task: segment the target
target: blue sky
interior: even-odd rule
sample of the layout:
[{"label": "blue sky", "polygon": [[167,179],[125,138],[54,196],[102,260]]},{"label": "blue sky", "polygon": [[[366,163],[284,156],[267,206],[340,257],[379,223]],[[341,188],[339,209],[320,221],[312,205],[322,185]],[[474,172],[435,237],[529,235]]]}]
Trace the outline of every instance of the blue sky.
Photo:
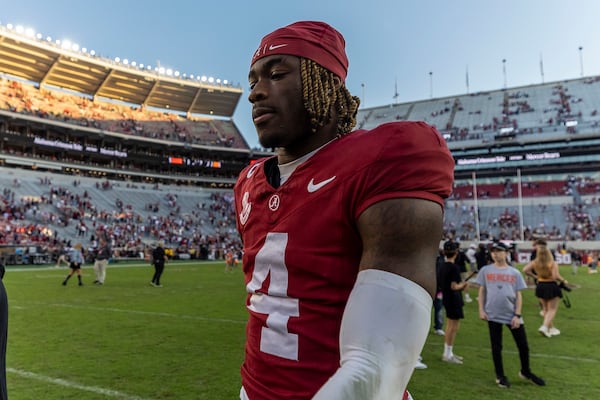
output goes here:
[{"label": "blue sky", "polygon": [[503,59],[508,87],[542,83],[540,60],[543,60],[544,82],[578,78],[581,74],[581,65],[585,76],[600,75],[600,0],[505,0],[497,2],[477,0],[363,0],[304,0],[300,1],[242,0],[201,1],[183,0],[158,1],[108,0],[99,1],[63,0],[14,1],[0,0],[0,23],[30,27],[46,36],[70,40],[106,56],[126,58],[147,64],[160,64],[186,73],[219,77],[242,85],[244,93],[234,116],[235,122],[252,147],[257,143],[246,96],[248,92],[247,75],[251,55],[264,35],[276,28],[298,20],[321,20],[332,24],[345,36],[350,64],[347,85],[352,93],[362,98],[362,106],[371,107],[392,104],[397,82],[398,102],[404,102],[466,93],[466,70],[469,77],[469,92],[499,89],[504,86]]}]

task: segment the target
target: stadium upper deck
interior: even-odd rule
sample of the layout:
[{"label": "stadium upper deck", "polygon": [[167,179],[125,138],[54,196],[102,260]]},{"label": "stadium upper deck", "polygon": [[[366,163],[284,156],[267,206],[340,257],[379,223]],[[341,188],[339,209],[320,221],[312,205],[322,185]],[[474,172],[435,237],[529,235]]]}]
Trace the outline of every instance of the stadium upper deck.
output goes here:
[{"label": "stadium upper deck", "polygon": [[563,81],[446,97],[442,98],[390,105],[359,110],[357,118],[359,127],[369,129],[382,123],[400,120],[422,120],[437,127],[447,140],[456,161],[456,180],[469,179],[473,171],[482,177],[501,177],[515,174],[516,169],[521,169],[525,173],[535,175],[574,173],[584,173],[593,174],[600,170],[600,76]]},{"label": "stadium upper deck", "polygon": [[54,41],[24,35],[0,25],[0,164],[71,174],[102,176],[107,178],[161,182],[171,181],[209,186],[231,187],[238,173],[254,154],[232,120],[232,116],[243,90],[223,82],[212,82],[175,73],[168,73],[142,66],[98,57],[87,51],[74,50]]},{"label": "stadium upper deck", "polygon": [[[100,171],[107,176],[125,178],[181,179],[206,184],[232,186],[238,172],[254,158],[268,153],[252,152],[231,118],[242,93],[242,89],[223,84],[211,84],[186,77],[163,76],[156,71],[63,48],[55,42],[25,37],[0,25],[0,75],[24,81],[0,82],[0,157],[3,163],[63,171]],[[576,79],[362,109],[358,113],[358,127],[368,129],[382,123],[400,120],[423,120],[439,128],[448,142],[456,161],[456,178],[458,182],[470,179],[474,171],[479,178],[499,179],[515,175],[518,168],[525,175],[543,176],[576,174],[596,177],[600,168],[600,76]]]},{"label": "stadium upper deck", "polygon": [[0,72],[32,82],[38,83],[40,87],[52,86],[95,97],[101,97],[144,106],[183,112],[189,114],[199,114],[231,118],[242,93],[242,88],[237,88],[227,84],[210,83],[184,76],[180,77],[160,73],[154,69],[142,68],[138,65],[106,59],[84,52],[62,47],[59,43],[19,34],[8,28],[0,26]]}]

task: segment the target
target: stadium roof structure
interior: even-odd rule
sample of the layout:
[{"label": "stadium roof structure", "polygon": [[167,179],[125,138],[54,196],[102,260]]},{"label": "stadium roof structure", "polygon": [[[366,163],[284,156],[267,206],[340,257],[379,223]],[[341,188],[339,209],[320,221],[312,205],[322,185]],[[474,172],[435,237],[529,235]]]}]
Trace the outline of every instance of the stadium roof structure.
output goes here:
[{"label": "stadium roof structure", "polygon": [[23,36],[0,26],[0,72],[38,84],[40,87],[51,86],[72,91],[94,97],[100,97],[123,102],[179,112],[231,118],[242,94],[242,88],[162,75],[152,71],[123,64],[81,52],[63,48],[53,43]]}]

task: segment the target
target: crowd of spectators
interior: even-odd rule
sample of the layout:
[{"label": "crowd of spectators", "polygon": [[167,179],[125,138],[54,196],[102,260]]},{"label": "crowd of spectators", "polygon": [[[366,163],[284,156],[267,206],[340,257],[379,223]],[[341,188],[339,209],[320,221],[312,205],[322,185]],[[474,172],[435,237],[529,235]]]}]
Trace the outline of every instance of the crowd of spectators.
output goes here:
[{"label": "crowd of spectators", "polygon": [[[228,250],[238,253],[241,248],[235,225],[232,193],[215,191],[208,196],[199,194],[197,204],[184,212],[178,201],[178,194],[171,190],[148,188],[149,192],[161,197],[158,203],[163,207],[131,204],[119,197],[111,208],[102,209],[97,205],[103,203],[94,198],[94,187],[81,188],[81,183],[74,179],[72,188],[53,184],[51,179],[45,179],[41,195],[17,196],[12,188],[5,188],[0,198],[0,245],[9,246],[36,247],[38,252],[50,254],[49,260],[55,260],[75,242],[85,243],[84,252],[91,256],[98,243],[98,237],[105,237],[112,245],[115,259],[142,257],[157,241],[163,241],[171,256],[176,258],[221,259]],[[119,190],[120,194],[127,198],[126,191]],[[75,193],[74,188],[84,189]]]},{"label": "crowd of spectators", "polygon": [[[599,103],[597,99],[583,94],[572,95],[568,90],[600,83],[600,76],[573,81],[550,84],[533,85],[529,88],[507,89],[490,92],[485,91],[456,96],[446,101],[447,107],[439,108],[439,99],[432,100],[430,106],[431,110],[424,117],[430,123],[436,126],[449,142],[469,141],[474,140],[488,142],[506,137],[511,138],[517,135],[525,135],[548,132],[563,132],[567,134],[573,134],[586,127],[597,128],[600,124],[598,117],[598,110],[592,106]],[[358,126],[361,127],[369,124],[371,119],[386,121],[422,119],[422,115],[416,116],[411,114],[412,107],[407,108],[406,113],[391,113],[387,108],[381,107],[359,115]],[[584,90],[580,93],[595,93]],[[566,123],[575,121],[577,124]],[[443,115],[448,117],[439,118]],[[426,105],[421,105],[421,109]]]},{"label": "crowd of spectators", "polygon": [[[535,181],[527,182],[522,182],[521,188],[522,196],[527,197],[567,196],[572,194],[571,176],[566,180]],[[518,192],[518,183],[506,178],[503,182],[493,183],[477,183],[477,195],[478,199],[491,199],[514,198]],[[469,200],[474,198],[473,193],[473,186],[471,182],[464,181],[456,184],[450,197],[451,200]],[[583,194],[600,193],[600,183],[596,184],[591,178],[580,178],[581,181],[585,181]]]},{"label": "crowd of spectators", "polygon": [[[232,193],[228,191],[216,191],[207,196],[199,196],[193,207],[182,205],[179,192],[169,187],[148,186],[143,188],[154,196],[143,196],[151,200],[140,204],[128,202],[127,189],[135,186],[120,187],[113,204],[107,205],[98,199],[104,191],[114,191],[115,183],[101,180],[84,182],[74,178],[71,188],[63,183],[57,185],[51,177],[45,176],[34,182],[41,192],[27,196],[21,193],[21,179],[13,179],[12,187],[5,187],[0,198],[0,245],[38,246],[41,252],[51,253],[53,260],[75,241],[86,244],[85,248],[91,255],[100,235],[109,239],[114,249],[116,258],[141,257],[154,243],[163,240],[172,257],[207,258],[222,258],[227,251],[239,252],[241,245],[236,229]],[[595,197],[587,197],[579,204],[563,204],[564,226],[541,224],[524,226],[524,240],[542,237],[551,240],[600,240],[600,205]],[[473,204],[460,201],[450,201],[447,207],[443,239],[476,240],[475,218],[481,211],[476,212]],[[521,240],[519,215],[516,207],[506,207],[496,215],[480,221],[479,240]],[[573,181],[583,187],[596,187],[590,179]],[[547,211],[547,204],[539,203],[535,212],[543,216]]]},{"label": "crowd of spectators", "polygon": [[[516,185],[508,181],[496,184],[478,185],[478,199],[482,200],[476,211],[471,185],[458,186],[448,202],[444,228],[444,239],[474,240],[479,232],[480,240],[530,240],[541,237],[547,240],[569,241],[574,240],[600,240],[600,204],[598,200],[600,186],[593,178],[569,176],[566,180],[550,182],[532,182],[524,183],[522,188],[523,202],[527,204],[525,219],[522,227],[518,210],[517,190]],[[497,203],[507,199],[515,200],[511,207],[501,207]],[[549,200],[558,196],[564,197],[563,203]],[[524,223],[526,221],[539,221],[532,224]],[[479,227],[475,222],[479,217]]]},{"label": "crowd of spectators", "polygon": [[129,106],[107,101],[94,100],[73,94],[35,87],[30,84],[0,77],[0,109],[13,112],[101,130],[182,143],[246,149],[246,143],[230,121],[230,129],[220,129],[227,122],[189,116],[184,116],[171,112],[161,112],[148,109],[142,105],[138,106]]}]

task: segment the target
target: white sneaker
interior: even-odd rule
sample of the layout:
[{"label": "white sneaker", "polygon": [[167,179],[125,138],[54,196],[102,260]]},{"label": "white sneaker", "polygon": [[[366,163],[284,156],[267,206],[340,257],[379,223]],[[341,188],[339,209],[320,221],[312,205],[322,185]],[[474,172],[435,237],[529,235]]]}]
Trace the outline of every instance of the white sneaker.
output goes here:
[{"label": "white sneaker", "polygon": [[416,369],[426,369],[428,368],[426,364],[423,363],[421,358],[420,356],[416,363],[415,368]]},{"label": "white sneaker", "polygon": [[463,364],[463,361],[454,355],[453,355],[449,357],[444,356],[442,357],[442,361],[453,364]]},{"label": "white sneaker", "polygon": [[550,335],[551,336],[556,336],[560,335],[561,331],[554,327],[553,327],[549,329],[548,332]]},{"label": "white sneaker", "polygon": [[538,330],[539,333],[544,336],[549,337],[547,338],[551,337],[551,335],[548,329],[545,325],[542,325]]},{"label": "white sneaker", "polygon": [[434,332],[435,335],[444,336],[445,336],[445,332],[441,329],[436,329]]}]

